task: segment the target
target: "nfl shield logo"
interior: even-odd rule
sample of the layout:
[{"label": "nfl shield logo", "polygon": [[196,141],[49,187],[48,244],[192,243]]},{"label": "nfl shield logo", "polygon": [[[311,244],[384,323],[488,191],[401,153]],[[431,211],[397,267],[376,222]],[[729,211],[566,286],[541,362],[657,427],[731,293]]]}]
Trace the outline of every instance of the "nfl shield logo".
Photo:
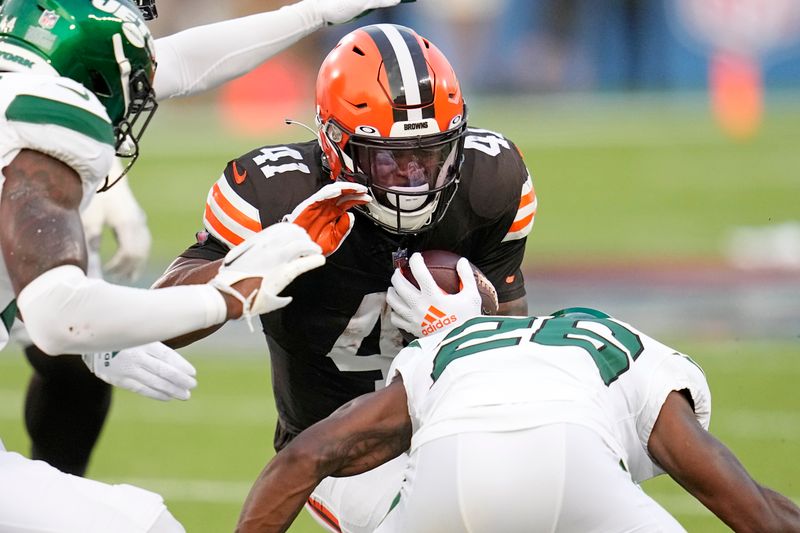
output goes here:
[{"label": "nfl shield logo", "polygon": [[53,28],[59,19],[61,17],[52,10],[45,10],[39,18],[38,23],[43,29],[49,30]]}]

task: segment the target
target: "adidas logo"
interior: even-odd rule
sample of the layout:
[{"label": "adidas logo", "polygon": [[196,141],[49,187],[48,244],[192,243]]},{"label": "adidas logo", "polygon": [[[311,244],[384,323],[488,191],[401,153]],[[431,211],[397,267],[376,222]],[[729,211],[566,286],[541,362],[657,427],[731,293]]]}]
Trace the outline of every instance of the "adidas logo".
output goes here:
[{"label": "adidas logo", "polygon": [[434,306],[430,306],[421,323],[421,331],[423,336],[429,335],[438,331],[457,322],[458,318],[454,315],[448,316]]}]

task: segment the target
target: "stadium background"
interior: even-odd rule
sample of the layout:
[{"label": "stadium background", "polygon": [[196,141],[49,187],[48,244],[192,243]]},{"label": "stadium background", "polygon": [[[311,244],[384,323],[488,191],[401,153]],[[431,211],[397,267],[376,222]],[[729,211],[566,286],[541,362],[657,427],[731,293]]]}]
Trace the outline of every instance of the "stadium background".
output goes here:
[{"label": "stadium background", "polygon": [[[415,26],[448,54],[464,83],[472,125],[504,132],[522,148],[541,203],[525,263],[531,313],[546,313],[565,306],[586,305],[601,308],[689,354],[705,368],[714,398],[712,432],[729,445],[758,480],[800,502],[800,399],[796,385],[800,378],[800,57],[798,2],[770,0],[701,0],[717,17],[742,19],[722,34],[693,32],[680,13],[692,12],[692,0],[586,1],[505,0],[491,2],[419,0],[394,12],[393,20]],[[198,367],[200,383],[190,402],[161,404],[120,391],[89,471],[90,476],[110,482],[131,482],[159,492],[189,532],[230,531],[252,480],[269,457],[275,417],[262,338],[233,323],[214,336],[183,351]],[[281,123],[286,115],[311,125],[314,72],[329,46],[355,25],[325,29],[276,57],[258,72],[202,97],[164,103],[146,137],[131,183],[149,217],[154,243],[148,271],[140,285],[149,285],[200,228],[205,194],[227,161],[259,144],[308,139],[308,131]],[[29,446],[21,421],[24,384],[30,371],[18,349],[0,357],[0,432],[8,449],[26,452]],[[156,34],[164,35],[192,24],[245,14],[287,2],[160,0]],[[645,488],[691,531],[728,530],[673,482],[664,478],[645,484]],[[302,513],[291,532],[317,531]],[[112,249],[109,237],[104,245],[106,257]]]}]

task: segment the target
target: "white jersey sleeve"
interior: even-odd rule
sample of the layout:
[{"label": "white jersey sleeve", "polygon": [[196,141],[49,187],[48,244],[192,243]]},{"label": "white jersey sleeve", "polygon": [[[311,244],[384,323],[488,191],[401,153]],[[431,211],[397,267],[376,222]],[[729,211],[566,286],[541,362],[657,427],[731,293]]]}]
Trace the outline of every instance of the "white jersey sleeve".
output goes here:
[{"label": "white jersey sleeve", "polygon": [[34,75],[27,73],[5,73],[0,76],[0,160],[2,167],[10,163],[22,149],[30,149],[46,154],[63,162],[76,171],[83,183],[84,207],[93,194],[101,180],[107,176],[114,158],[114,136],[112,124],[104,108],[95,95],[80,84],[70,79],[51,75]]},{"label": "white jersey sleeve", "polygon": [[215,87],[245,74],[276,54],[322,26],[323,21],[308,2],[300,2],[277,10],[226,21],[191,28],[167,37],[156,39],[155,46],[158,66],[154,82],[156,97],[160,100],[198,93]]},{"label": "white jersey sleeve", "polygon": [[419,341],[415,341],[401,350],[393,360],[388,371],[386,385],[390,385],[398,375],[402,377],[407,397],[407,406],[412,425],[412,433],[416,433],[419,428],[422,415],[417,407],[422,405],[422,399],[417,397],[417,391],[423,391],[428,389],[434,384],[429,372],[422,371],[423,368],[430,368],[423,361],[430,361],[421,347]]},{"label": "white jersey sleeve", "polygon": [[647,446],[654,426],[669,393],[673,391],[686,391],[691,398],[697,420],[704,429],[709,428],[711,409],[711,395],[705,376],[701,368],[689,357],[649,337],[627,324],[617,321],[638,335],[644,348],[628,370],[609,386],[613,402],[616,421],[627,456],[626,465],[634,482],[639,483],[665,472],[650,457]]}]

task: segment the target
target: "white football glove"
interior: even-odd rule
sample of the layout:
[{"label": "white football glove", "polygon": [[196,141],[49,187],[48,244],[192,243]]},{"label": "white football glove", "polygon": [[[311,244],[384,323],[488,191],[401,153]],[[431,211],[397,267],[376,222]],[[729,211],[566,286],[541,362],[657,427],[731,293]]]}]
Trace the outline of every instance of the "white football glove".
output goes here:
[{"label": "white football glove", "polygon": [[171,399],[188,400],[191,395],[190,391],[197,385],[195,368],[178,353],[161,343],[156,342],[116,352],[95,353],[82,355],[82,359],[91,372],[104,381],[110,384],[156,400],[166,401]]},{"label": "white football glove", "polygon": [[365,15],[370,11],[374,9],[394,6],[400,3],[412,2],[415,0],[306,0],[310,2],[313,9],[317,15],[324,23],[329,25],[345,23]]},{"label": "white football glove", "polygon": [[[106,192],[96,194],[87,208],[81,215],[87,239],[90,243],[98,243],[104,226],[110,227],[117,243],[117,251],[104,268],[105,272],[125,281],[133,281],[140,276],[146,264],[149,255],[152,239],[148,227],[145,213],[136,200],[128,184],[127,178],[123,178]],[[112,173],[122,171],[121,167],[112,167]]]},{"label": "white football glove", "polygon": [[427,268],[420,253],[414,253],[409,259],[408,263],[412,273],[420,288],[416,288],[402,273],[400,269],[396,269],[391,279],[392,286],[388,288],[386,299],[391,308],[391,321],[396,327],[413,335],[417,338],[447,330],[481,314],[481,298],[470,263],[466,258],[461,258],[456,266],[462,285],[461,291],[456,294],[448,294],[437,285]]},{"label": "white football glove", "polygon": [[322,249],[325,256],[329,256],[336,251],[350,232],[354,223],[354,215],[347,211],[355,206],[369,203],[372,199],[366,186],[348,182],[333,182],[323,187],[301,203],[289,214],[283,218],[283,222],[291,222],[305,229],[309,235]]},{"label": "white football glove", "polygon": [[[270,312],[288,305],[291,301],[291,297],[279,297],[278,294],[298,276],[303,273],[323,265],[325,261],[321,249],[302,228],[294,224],[283,222],[268,227],[246,239],[227,253],[217,274],[209,283],[223,293],[231,295],[241,302],[243,307],[242,318],[246,319],[252,332],[251,317]],[[247,298],[231,286],[239,281],[250,278],[262,278],[260,288],[254,291]]]}]

